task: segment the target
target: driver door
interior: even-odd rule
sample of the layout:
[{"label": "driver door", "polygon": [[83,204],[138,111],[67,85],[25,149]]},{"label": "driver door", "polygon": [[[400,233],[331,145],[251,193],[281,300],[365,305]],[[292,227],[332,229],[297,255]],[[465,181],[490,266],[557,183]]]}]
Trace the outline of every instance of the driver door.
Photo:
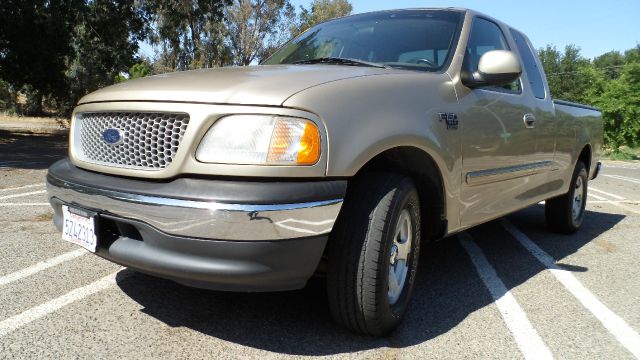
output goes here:
[{"label": "driver door", "polygon": [[[523,94],[521,79],[502,87],[465,88],[459,99],[463,112],[460,119],[463,155],[460,217],[462,226],[469,226],[486,221],[519,208],[527,196],[527,192],[531,187],[529,173],[536,162],[536,132],[534,127],[525,126],[524,117],[533,112],[531,105]],[[498,24],[481,17],[476,17],[473,22],[463,65],[470,71],[476,71],[481,55],[492,50],[512,50],[502,28]]]}]

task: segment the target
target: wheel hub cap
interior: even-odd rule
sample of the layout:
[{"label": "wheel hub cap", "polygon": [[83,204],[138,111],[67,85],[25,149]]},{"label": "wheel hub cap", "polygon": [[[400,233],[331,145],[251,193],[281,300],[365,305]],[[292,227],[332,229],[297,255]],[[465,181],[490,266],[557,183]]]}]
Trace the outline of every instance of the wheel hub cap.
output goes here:
[{"label": "wheel hub cap", "polygon": [[396,264],[398,252],[398,248],[395,244],[391,246],[390,263],[392,265]]},{"label": "wheel hub cap", "polygon": [[584,185],[583,181],[581,177],[577,177],[575,185],[573,200],[572,213],[572,218],[575,223],[578,220],[582,214],[583,208],[582,209],[584,198],[583,200],[584,194]]},{"label": "wheel hub cap", "polygon": [[388,300],[391,305],[395,304],[399,299],[405,284],[408,271],[408,259],[411,251],[412,241],[412,222],[410,212],[405,209],[400,213],[394,234],[393,242],[391,245],[389,263],[388,286]]}]

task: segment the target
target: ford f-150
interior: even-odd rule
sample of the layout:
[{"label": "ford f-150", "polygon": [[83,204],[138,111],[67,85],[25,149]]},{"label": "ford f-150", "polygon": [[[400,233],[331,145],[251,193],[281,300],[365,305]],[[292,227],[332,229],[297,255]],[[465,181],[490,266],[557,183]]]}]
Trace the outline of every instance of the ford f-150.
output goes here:
[{"label": "ford f-150", "polygon": [[229,291],[276,291],[302,288],[313,274],[325,276],[330,309],[336,320],[353,331],[374,335],[386,334],[399,324],[410,302],[421,246],[543,201],[549,229],[565,233],[577,232],[584,218],[588,181],[598,175],[603,133],[600,112],[587,106],[552,100],[541,64],[526,35],[493,18],[470,10],[449,8],[382,11],[340,18],[310,28],[258,66],[195,70],[152,76],[107,87],[83,97],[72,115],[69,158],[57,162],[47,171],[48,195],[55,212],[54,222],[66,238],[115,263],[190,286]]}]

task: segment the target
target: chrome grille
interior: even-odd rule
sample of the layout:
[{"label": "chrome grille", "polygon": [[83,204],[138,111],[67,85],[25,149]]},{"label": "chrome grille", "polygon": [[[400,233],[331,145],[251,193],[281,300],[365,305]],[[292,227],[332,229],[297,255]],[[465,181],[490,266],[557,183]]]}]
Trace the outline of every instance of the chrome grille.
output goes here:
[{"label": "chrome grille", "polygon": [[[74,146],[79,160],[100,165],[143,170],[160,170],[169,166],[176,154],[189,122],[189,115],[182,113],[117,112],[78,113],[75,120],[75,127]],[[114,144],[108,144],[104,139],[103,135],[107,129],[115,129],[121,138]]]}]

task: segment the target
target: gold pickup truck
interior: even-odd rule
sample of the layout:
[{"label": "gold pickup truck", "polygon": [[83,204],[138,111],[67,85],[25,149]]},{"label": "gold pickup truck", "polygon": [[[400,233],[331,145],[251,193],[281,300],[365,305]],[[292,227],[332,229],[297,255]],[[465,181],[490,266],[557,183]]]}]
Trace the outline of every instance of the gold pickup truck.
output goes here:
[{"label": "gold pickup truck", "polygon": [[386,334],[398,325],[409,306],[421,246],[545,200],[548,228],[565,233],[577,232],[583,220],[588,181],[598,175],[603,133],[600,113],[591,107],[552,100],[540,62],[526,36],[508,25],[472,10],[447,8],[382,11],[341,18],[315,26],[291,41],[259,66],[199,70],[157,75],[108,87],[83,97],[72,115],[69,158],[52,165],[48,173],[48,193],[62,237],[116,263],[190,286],[229,291],[276,291],[302,288],[313,274],[326,276],[328,300],[334,319],[354,331],[374,335]]}]

